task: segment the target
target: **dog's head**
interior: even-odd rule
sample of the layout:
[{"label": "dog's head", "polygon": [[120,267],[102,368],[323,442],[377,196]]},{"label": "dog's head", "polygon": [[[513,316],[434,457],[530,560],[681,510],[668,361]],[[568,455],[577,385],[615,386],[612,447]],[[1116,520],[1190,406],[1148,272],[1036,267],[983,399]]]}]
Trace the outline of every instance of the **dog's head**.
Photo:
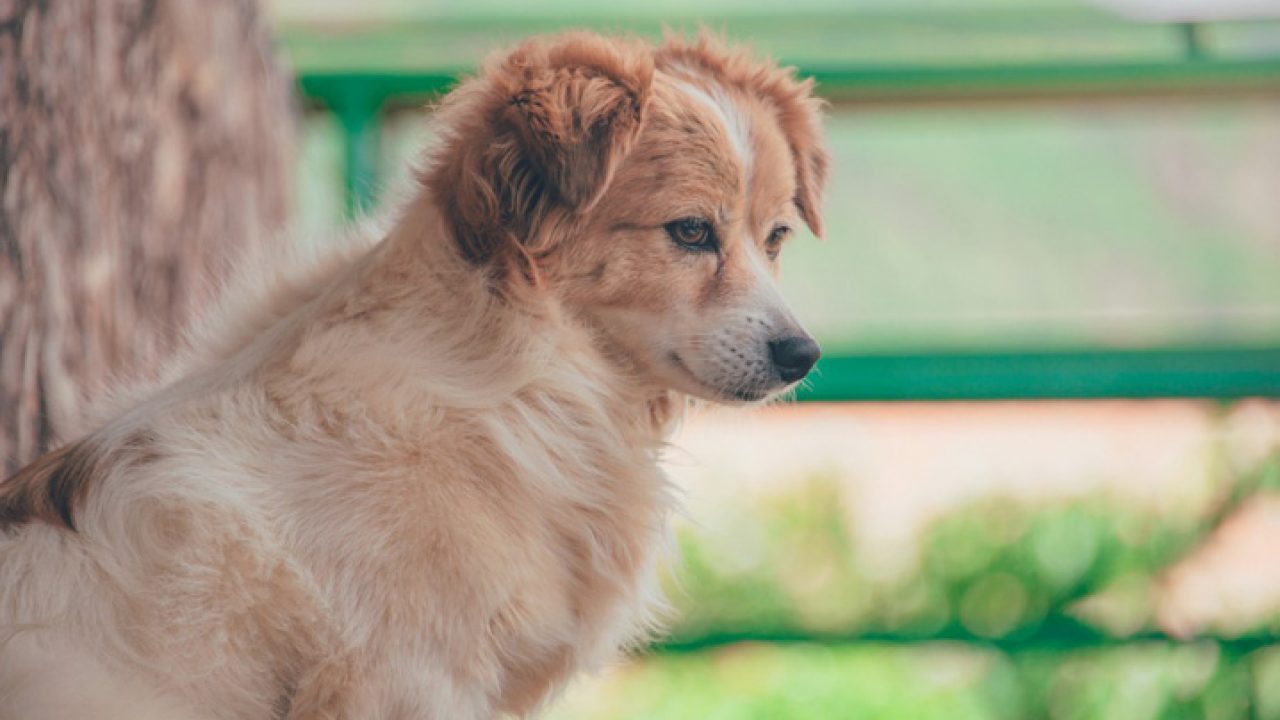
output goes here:
[{"label": "dog's head", "polygon": [[732,50],[705,33],[690,43],[676,38],[659,47],[576,32],[548,41],[528,42],[498,60],[448,98],[441,111],[445,141],[425,179],[444,212],[463,256],[502,282],[532,284],[556,294],[569,309],[596,327],[604,343],[655,384],[710,400],[761,400],[798,382],[816,362],[820,350],[783,301],[776,284],[780,251],[802,221],[821,236],[820,200],[829,164],[821,142],[820,103],[792,72]]}]

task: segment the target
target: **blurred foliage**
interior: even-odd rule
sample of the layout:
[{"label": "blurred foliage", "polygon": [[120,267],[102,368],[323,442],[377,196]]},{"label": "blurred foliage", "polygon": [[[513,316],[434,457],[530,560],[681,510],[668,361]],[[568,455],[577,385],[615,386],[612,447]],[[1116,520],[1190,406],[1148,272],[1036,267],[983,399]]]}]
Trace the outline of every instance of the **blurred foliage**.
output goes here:
[{"label": "blurred foliage", "polygon": [[[682,560],[668,591],[678,607],[671,638],[657,653],[618,671],[605,683],[575,694],[552,715],[557,718],[1104,718],[1139,720],[1280,718],[1280,647],[1208,638],[1183,644],[1160,635],[1152,618],[1153,596],[1161,571],[1195,548],[1233,508],[1258,491],[1280,488],[1279,453],[1224,483],[1220,497],[1199,512],[1170,516],[1121,507],[1103,497],[1033,507],[998,498],[983,500],[933,523],[924,535],[918,565],[904,576],[880,580],[861,565],[836,477],[815,477],[783,494],[742,501],[739,507],[725,507],[716,527],[686,527],[678,534]],[[1253,639],[1275,632],[1273,624],[1248,631]],[[1110,602],[1089,606],[1089,599],[1106,596]]]},{"label": "blurred foliage", "polygon": [[906,577],[886,582],[870,578],[860,565],[835,481],[816,477],[790,494],[735,514],[742,527],[722,529],[713,536],[689,527],[680,532],[681,566],[670,591],[681,607],[674,635],[678,644],[697,643],[700,639],[747,633],[763,637],[801,633],[816,635],[879,634],[1017,639],[1043,629],[1048,618],[1074,628],[1072,605],[1092,594],[1112,589],[1148,585],[1165,566],[1192,548],[1208,529],[1208,518],[1156,516],[1114,506],[1102,498],[1040,508],[1025,508],[1005,499],[986,499],[936,522],[926,533],[918,569]]},{"label": "blurred foliage", "polygon": [[[692,644],[721,635],[909,635],[1015,639],[1043,630],[1051,620],[1047,633],[1090,631],[1124,635],[1154,630],[1150,617],[1132,618],[1150,604],[1149,590],[1164,569],[1196,547],[1231,511],[1257,492],[1280,490],[1280,452],[1224,482],[1218,498],[1197,512],[1159,514],[1118,505],[1108,496],[1030,507],[1002,497],[982,499],[933,523],[923,537],[918,568],[904,577],[886,581],[875,579],[861,566],[837,478],[817,476],[785,493],[728,510],[729,524],[713,531],[687,526],[678,533],[682,562],[668,592],[678,603],[678,620],[673,633],[676,644]],[[1077,612],[1080,601],[1103,594],[1119,594],[1121,602],[1086,620]]]}]

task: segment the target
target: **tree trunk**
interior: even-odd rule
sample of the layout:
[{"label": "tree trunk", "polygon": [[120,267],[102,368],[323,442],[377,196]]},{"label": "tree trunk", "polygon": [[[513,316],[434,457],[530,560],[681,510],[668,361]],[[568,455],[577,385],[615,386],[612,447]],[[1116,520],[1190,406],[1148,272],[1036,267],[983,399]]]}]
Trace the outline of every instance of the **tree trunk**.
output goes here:
[{"label": "tree trunk", "polygon": [[87,398],[118,379],[143,376],[175,349],[190,315],[208,301],[236,255],[250,244],[266,242],[287,218],[295,122],[289,81],[274,61],[272,45],[255,0],[0,0],[0,458],[4,477],[48,449],[76,421]]}]

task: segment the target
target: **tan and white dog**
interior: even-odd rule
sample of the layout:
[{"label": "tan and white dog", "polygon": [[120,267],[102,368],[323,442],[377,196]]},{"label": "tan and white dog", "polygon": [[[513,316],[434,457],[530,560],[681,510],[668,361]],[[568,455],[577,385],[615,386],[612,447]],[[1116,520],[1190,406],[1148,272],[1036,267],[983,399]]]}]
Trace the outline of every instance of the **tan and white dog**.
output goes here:
[{"label": "tan and white dog", "polygon": [[655,562],[673,503],[657,460],[689,397],[734,403],[767,399],[803,378],[819,354],[776,290],[777,257],[784,240],[801,221],[821,234],[819,201],[827,172],[819,103],[793,73],[702,36],[661,45],[573,33],[521,44],[449,94],[434,117],[441,138],[420,176],[419,189],[385,236],[254,293],[234,290],[221,328],[196,344],[177,380],[118,410],[99,428],[0,483],[0,718],[407,719],[448,720],[534,714],[577,671],[595,666],[647,632]]}]

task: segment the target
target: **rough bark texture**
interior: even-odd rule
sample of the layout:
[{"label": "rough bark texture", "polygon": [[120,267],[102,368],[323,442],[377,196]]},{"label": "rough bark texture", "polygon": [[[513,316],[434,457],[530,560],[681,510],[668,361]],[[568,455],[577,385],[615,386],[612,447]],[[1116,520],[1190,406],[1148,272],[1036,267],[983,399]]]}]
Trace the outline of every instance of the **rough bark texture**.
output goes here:
[{"label": "rough bark texture", "polygon": [[117,378],[143,375],[174,348],[192,311],[208,300],[233,257],[251,243],[266,242],[287,218],[294,127],[288,78],[280,72],[256,0],[0,0],[0,453],[2,478],[49,448],[78,417],[85,398]]}]

